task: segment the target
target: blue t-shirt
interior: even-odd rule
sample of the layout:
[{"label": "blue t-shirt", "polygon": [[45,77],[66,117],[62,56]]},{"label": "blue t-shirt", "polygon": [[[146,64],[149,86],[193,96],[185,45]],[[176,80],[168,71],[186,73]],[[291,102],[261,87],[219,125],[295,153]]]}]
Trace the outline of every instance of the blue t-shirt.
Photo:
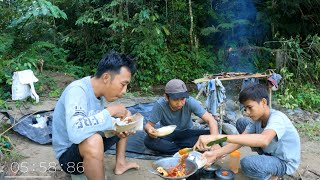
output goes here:
[{"label": "blue t-shirt", "polygon": [[68,85],[62,94],[57,103],[53,114],[52,135],[52,140],[53,148],[56,154],[56,158],[59,159],[62,154],[73,144],[78,144],[95,133],[99,131],[109,130],[113,128],[112,118],[109,113],[105,108],[106,101],[104,97],[97,98],[94,94],[92,86],[90,82],[90,77],[86,77],[79,80],[75,81]]},{"label": "blue t-shirt", "polygon": [[271,109],[269,118],[266,127],[264,128],[261,127],[261,121],[252,121],[246,128],[247,133],[253,133],[260,134],[267,129],[271,129],[276,132],[276,136],[267,147],[262,148],[264,152],[276,157],[286,162],[287,169],[285,174],[293,174],[297,169],[300,163],[301,150],[300,147],[300,138],[298,132],[289,119],[284,113]]},{"label": "blue t-shirt", "polygon": [[186,99],[186,102],[182,109],[175,111],[171,110],[168,103],[164,97],[158,99],[154,105],[150,119],[151,122],[156,123],[160,122],[160,126],[175,125],[177,125],[177,130],[182,130],[189,129],[192,127],[192,123],[191,114],[193,113],[197,116],[201,118],[204,114],[206,111],[197,100],[190,96],[190,97]]}]

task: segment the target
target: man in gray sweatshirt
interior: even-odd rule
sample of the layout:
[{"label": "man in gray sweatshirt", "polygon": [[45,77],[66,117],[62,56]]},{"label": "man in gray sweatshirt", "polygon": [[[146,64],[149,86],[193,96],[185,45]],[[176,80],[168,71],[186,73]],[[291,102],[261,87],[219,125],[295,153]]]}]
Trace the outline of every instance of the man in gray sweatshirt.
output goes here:
[{"label": "man in gray sweatshirt", "polygon": [[104,179],[104,152],[116,143],[116,165],[114,171],[115,174],[121,174],[132,168],[139,168],[138,164],[126,161],[125,154],[127,139],[129,132],[115,133],[115,136],[107,137],[102,132],[106,130],[112,130],[115,124],[115,119],[112,117],[118,117],[122,119],[132,114],[122,105],[118,104],[106,107],[106,102],[113,102],[122,96],[126,91],[128,85],[135,70],[134,61],[126,56],[112,51],[99,62],[96,73],[94,77],[89,76],[73,82],[66,87],[56,105],[53,116],[53,125],[52,129],[53,141],[53,148],[56,153],[56,157],[64,171],[70,174],[79,174],[84,173],[88,179],[100,180]]}]

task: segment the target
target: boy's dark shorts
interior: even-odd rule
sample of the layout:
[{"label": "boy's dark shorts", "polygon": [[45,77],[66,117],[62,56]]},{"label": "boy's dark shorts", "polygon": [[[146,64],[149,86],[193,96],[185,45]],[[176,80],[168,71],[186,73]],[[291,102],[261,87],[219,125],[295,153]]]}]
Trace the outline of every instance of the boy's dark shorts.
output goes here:
[{"label": "boy's dark shorts", "polygon": [[[80,154],[78,146],[78,144],[72,144],[61,156],[59,159],[59,162],[62,169],[67,173],[76,175],[81,174],[84,172],[83,165],[83,159]],[[104,151],[108,150],[112,146],[119,141],[119,138],[116,136],[114,136],[109,138],[103,137],[102,136],[103,140],[104,146]]]}]

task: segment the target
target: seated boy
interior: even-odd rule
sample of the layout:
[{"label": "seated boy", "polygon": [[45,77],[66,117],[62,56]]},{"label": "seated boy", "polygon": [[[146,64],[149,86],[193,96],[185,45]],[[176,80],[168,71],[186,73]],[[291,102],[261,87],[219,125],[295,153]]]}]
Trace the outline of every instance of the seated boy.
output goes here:
[{"label": "seated boy", "polygon": [[287,174],[289,175],[294,173],[297,169],[300,163],[300,138],[296,129],[286,115],[279,111],[269,108],[268,102],[269,102],[268,92],[265,86],[260,84],[256,84],[248,87],[241,91],[239,96],[239,100],[244,106],[247,116],[251,118],[252,121],[244,118],[237,121],[238,131],[243,133],[239,135],[206,135],[200,136],[194,148],[197,148],[201,150],[209,148],[205,145],[209,142],[226,136],[229,144],[215,151],[206,151],[203,155],[208,161],[208,165],[214,162],[218,158],[230,153],[242,146],[249,146],[258,150],[258,155],[250,155],[241,159],[241,168],[243,173],[250,178],[255,179],[276,179]]},{"label": "seated boy", "polygon": [[[146,147],[164,154],[174,154],[180,149],[187,147],[193,147],[197,140],[199,135],[208,134],[218,134],[217,123],[213,116],[204,109],[198,101],[191,97],[189,97],[185,83],[179,79],[172,79],[166,84],[165,89],[165,97],[160,98],[154,105],[150,119],[147,123],[144,128],[147,134],[144,142]],[[156,130],[154,128],[155,124],[160,122],[161,127],[171,125],[177,125],[177,127],[173,133],[163,137],[157,137],[155,134]],[[210,130],[200,130],[192,129],[192,125],[193,125],[191,117],[192,113],[201,118],[209,125]],[[221,146],[218,145],[213,148],[218,148]]]}]

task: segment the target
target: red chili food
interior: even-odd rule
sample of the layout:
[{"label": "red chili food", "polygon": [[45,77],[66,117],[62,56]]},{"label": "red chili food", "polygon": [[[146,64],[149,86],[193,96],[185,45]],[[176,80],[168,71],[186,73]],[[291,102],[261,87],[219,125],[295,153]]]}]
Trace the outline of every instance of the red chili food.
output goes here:
[{"label": "red chili food", "polygon": [[226,171],[222,171],[221,174],[225,176],[228,176],[229,173]]}]

